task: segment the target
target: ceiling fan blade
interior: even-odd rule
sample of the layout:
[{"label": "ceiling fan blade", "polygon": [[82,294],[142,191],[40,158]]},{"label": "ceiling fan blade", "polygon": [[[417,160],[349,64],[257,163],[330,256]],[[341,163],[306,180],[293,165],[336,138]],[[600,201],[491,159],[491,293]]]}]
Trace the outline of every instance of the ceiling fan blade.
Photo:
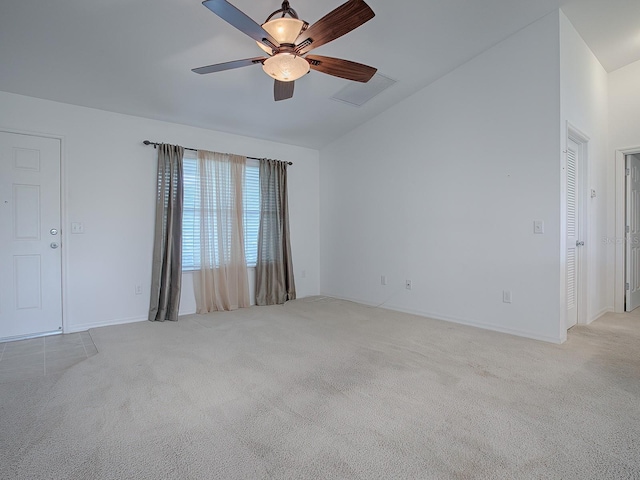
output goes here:
[{"label": "ceiling fan blade", "polygon": [[247,59],[239,60],[217,64],[191,69],[195,73],[202,74],[206,74],[239,68],[247,66],[254,64],[262,64],[266,58],[264,57],[256,57]]},{"label": "ceiling fan blade", "polygon": [[350,80],[366,83],[370,80],[377,71],[377,69],[366,65],[346,60],[330,57],[314,55],[309,55],[305,57],[309,62],[311,69],[327,74]]},{"label": "ceiling fan blade", "polygon": [[[203,5],[224,20],[253,39],[266,45],[274,47],[278,47],[279,43],[265,30],[256,22],[234,6],[225,0],[205,0]],[[265,39],[268,43],[264,43]],[[269,42],[273,45],[268,45]]]},{"label": "ceiling fan blade", "polygon": [[311,50],[336,39],[357,28],[374,17],[375,15],[371,8],[362,0],[350,0],[345,3],[326,15],[303,32],[297,38],[295,44],[299,47],[295,50],[301,55]]},{"label": "ceiling fan blade", "polygon": [[282,82],[275,79],[274,88],[274,97],[275,101],[279,101],[288,99],[293,97],[294,90],[294,81],[286,82]]}]

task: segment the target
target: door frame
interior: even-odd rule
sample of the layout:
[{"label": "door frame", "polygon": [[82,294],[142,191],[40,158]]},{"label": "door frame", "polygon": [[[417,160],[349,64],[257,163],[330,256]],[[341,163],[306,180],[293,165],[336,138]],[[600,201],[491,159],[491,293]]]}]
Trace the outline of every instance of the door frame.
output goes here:
[{"label": "door frame", "polygon": [[625,301],[626,291],[625,287],[626,277],[626,267],[625,263],[626,247],[626,156],[631,155],[640,154],[640,146],[633,147],[621,148],[615,150],[615,239],[608,239],[615,242],[615,262],[614,285],[614,311],[617,313],[625,313]]},{"label": "door frame", "polygon": [[561,189],[560,242],[561,246],[560,265],[561,276],[560,281],[561,310],[560,315],[560,338],[564,341],[567,335],[567,271],[566,267],[567,255],[567,203],[566,199],[567,191],[566,162],[567,148],[567,141],[570,139],[579,145],[580,149],[578,160],[579,218],[579,238],[583,238],[586,244],[577,251],[578,274],[577,305],[578,311],[577,325],[589,324],[588,305],[589,255],[590,254],[591,232],[589,221],[590,215],[589,188],[590,183],[589,152],[588,146],[590,139],[588,135],[567,121],[562,141],[563,148],[561,158]]},{"label": "door frame", "polygon": [[64,135],[17,129],[0,125],[0,132],[54,139],[60,141],[60,205],[61,223],[60,227],[61,277],[62,333],[68,333],[67,304],[67,283],[68,259],[66,243],[69,236],[66,231],[67,219],[67,197],[66,152],[66,139]]}]

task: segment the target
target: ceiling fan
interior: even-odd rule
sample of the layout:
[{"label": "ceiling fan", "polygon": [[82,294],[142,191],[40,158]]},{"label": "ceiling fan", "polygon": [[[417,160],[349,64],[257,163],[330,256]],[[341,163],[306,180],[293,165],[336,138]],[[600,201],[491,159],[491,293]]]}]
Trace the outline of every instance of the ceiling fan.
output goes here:
[{"label": "ceiling fan", "polygon": [[335,58],[308,54],[311,50],[334,40],[357,28],[375,16],[371,8],[362,0],[350,0],[332,11],[311,26],[306,22],[299,19],[297,13],[290,6],[288,0],[284,0],[280,9],[272,13],[261,26],[226,0],[205,0],[203,5],[227,22],[255,40],[259,46],[269,57],[255,57],[196,68],[191,71],[200,74],[206,74],[258,64],[262,65],[265,72],[275,79],[274,90],[274,99],[278,101],[292,98],[294,90],[294,82],[312,69],[327,74],[359,82],[368,82],[376,72],[375,68],[351,61]]}]

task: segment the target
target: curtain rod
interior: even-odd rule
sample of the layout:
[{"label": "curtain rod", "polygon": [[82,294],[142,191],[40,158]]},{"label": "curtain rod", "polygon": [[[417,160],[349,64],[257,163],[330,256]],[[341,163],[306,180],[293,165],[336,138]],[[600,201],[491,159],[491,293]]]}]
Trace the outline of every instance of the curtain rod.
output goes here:
[{"label": "curtain rod", "polygon": [[[161,143],[153,142],[144,139],[143,144],[148,146],[151,145],[155,148]],[[265,159],[253,157],[245,157],[248,159],[256,160],[260,161]],[[196,149],[192,148],[184,147],[185,150],[195,151],[199,151]],[[289,165],[293,165],[293,162],[285,162]]]}]

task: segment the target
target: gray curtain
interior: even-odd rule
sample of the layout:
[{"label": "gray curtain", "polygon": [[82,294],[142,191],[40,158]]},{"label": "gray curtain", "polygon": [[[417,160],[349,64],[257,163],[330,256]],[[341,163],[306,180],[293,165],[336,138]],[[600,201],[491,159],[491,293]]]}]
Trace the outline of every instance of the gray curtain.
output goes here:
[{"label": "gray curtain", "polygon": [[260,192],[261,204],[256,273],[256,305],[268,305],[281,304],[296,298],[290,242],[287,188],[287,162],[273,160],[262,160],[260,164]]},{"label": "gray curtain", "polygon": [[183,161],[184,147],[163,144],[158,146],[157,191],[154,246],[149,317],[149,321],[177,321],[178,317],[182,272],[181,261],[183,194]]}]

